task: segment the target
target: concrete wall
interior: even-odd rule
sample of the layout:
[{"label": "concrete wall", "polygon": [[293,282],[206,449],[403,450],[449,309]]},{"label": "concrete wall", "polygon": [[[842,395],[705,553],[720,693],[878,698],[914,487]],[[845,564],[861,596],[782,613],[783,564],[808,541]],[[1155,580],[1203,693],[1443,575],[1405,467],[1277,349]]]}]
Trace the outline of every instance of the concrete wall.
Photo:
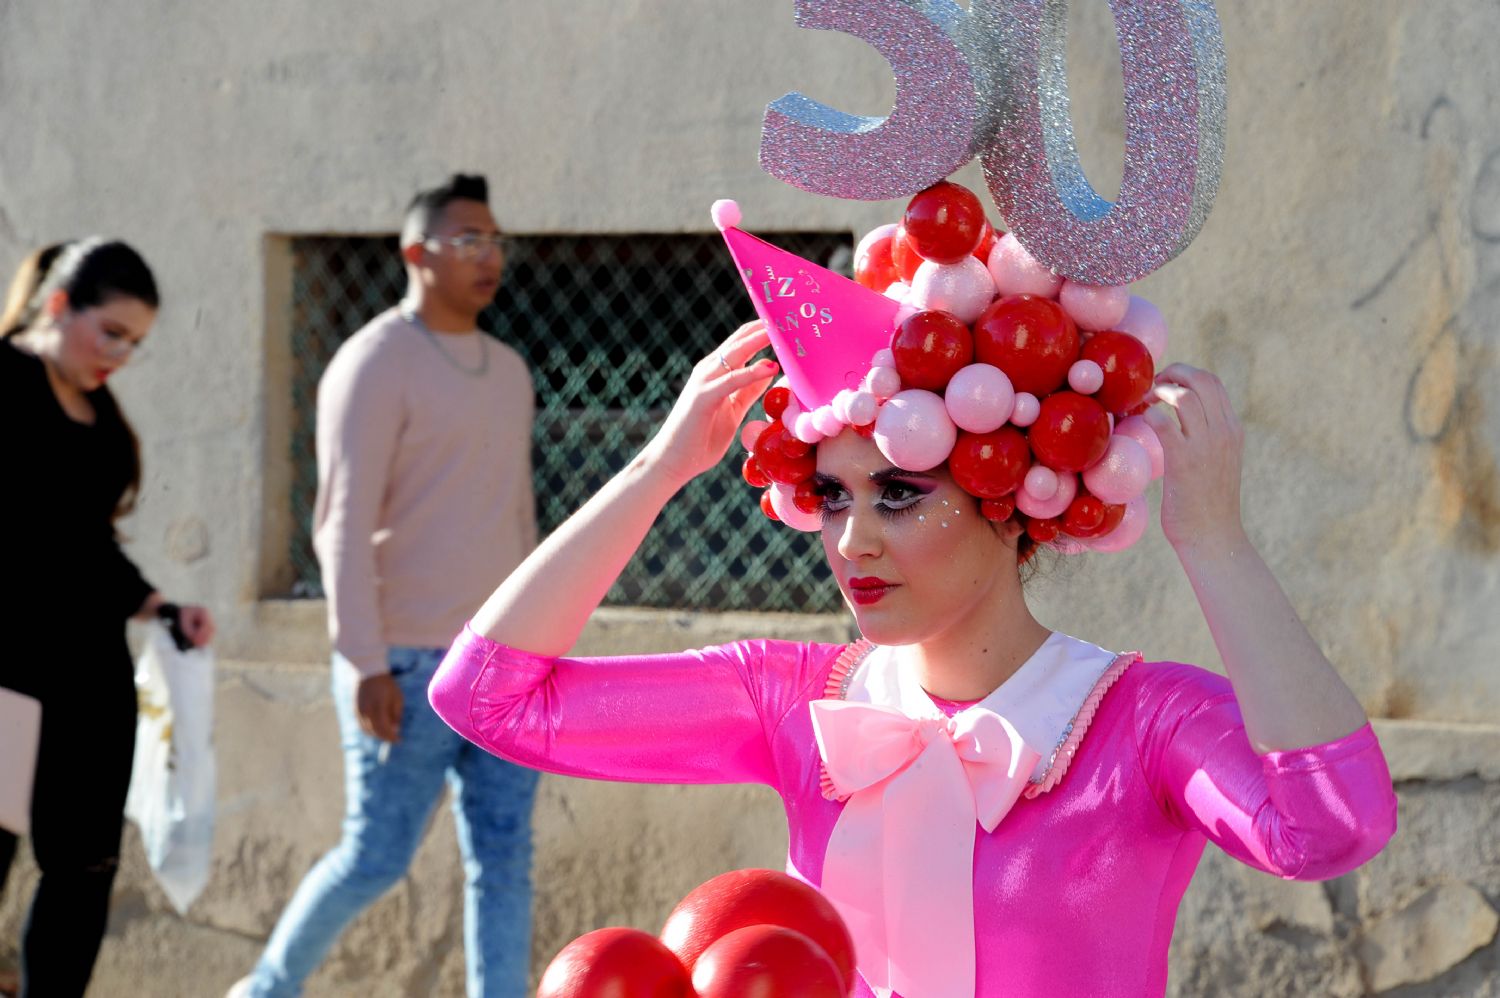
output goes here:
[{"label": "concrete wall", "polygon": [[[214,883],[187,920],[172,915],[130,851],[96,995],[210,995],[245,969],[300,875],[336,835],[340,782],[316,607],[265,603],[285,515],[285,350],[278,234],[392,231],[409,192],[459,166],[488,172],[502,219],[517,233],[703,231],[713,198],[737,196],[752,229],[863,228],[894,217],[900,206],[821,202],[761,175],[754,161],[763,104],[794,87],[858,113],[879,113],[893,90],[881,58],[851,38],[796,30],[789,3],[724,0],[410,1],[402,4],[60,0],[0,5],[0,264],[44,240],[102,230],[136,241],[159,271],[167,304],[148,348],[117,389],[144,437],[147,483],[130,551],[168,593],[210,601],[221,616],[221,837]],[[1178,994],[1483,995],[1500,991],[1500,847],[1497,843],[1500,653],[1500,485],[1494,324],[1500,316],[1500,66],[1492,55],[1500,8],[1479,0],[1329,0],[1316,4],[1222,4],[1231,83],[1228,153],[1218,207],[1194,246],[1141,286],[1175,326],[1171,355],[1223,374],[1248,425],[1247,523],[1313,629],[1382,727],[1400,780],[1404,830],[1367,869],[1328,886],[1279,885],[1210,858],[1184,907],[1173,957]],[[751,790],[640,789],[548,781],[538,813],[538,963],[573,935],[613,920],[653,927],[684,889],[725,867],[775,864],[784,840],[773,800]],[[445,814],[406,882],[353,929],[317,980],[317,994],[459,994],[457,870]],[[1033,591],[1044,621],[1105,644],[1216,665],[1214,648],[1167,546],[1155,535],[1129,554],[1062,567]],[[1084,158],[1102,189],[1119,180],[1118,69],[1102,3],[1075,11],[1076,116]],[[838,620],[770,621],[661,615],[623,637],[618,624],[597,630],[592,647],[666,647],[720,635],[847,626]],[[0,959],[11,950],[30,873],[20,869],[0,906]]]}]

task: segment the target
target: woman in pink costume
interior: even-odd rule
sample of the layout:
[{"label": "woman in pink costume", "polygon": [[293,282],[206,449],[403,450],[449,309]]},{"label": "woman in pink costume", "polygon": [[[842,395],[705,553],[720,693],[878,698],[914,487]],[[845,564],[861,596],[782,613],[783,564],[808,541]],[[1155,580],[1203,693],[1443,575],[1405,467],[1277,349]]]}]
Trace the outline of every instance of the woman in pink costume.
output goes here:
[{"label": "woman in pink costume", "polygon": [[917,998],[1163,995],[1174,916],[1206,841],[1276,877],[1316,880],[1344,874],[1374,856],[1394,832],[1396,805],[1383,755],[1360,706],[1313,641],[1242,527],[1239,505],[1242,431],[1221,383],[1207,372],[1174,364],[1157,378],[1171,406],[1148,414],[1166,452],[1161,524],[1189,578],[1228,673],[1228,680],[1192,666],[1115,654],[1048,630],[1026,607],[1019,566],[1030,545],[1014,522],[991,523],[942,466],[920,474],[894,468],[868,438],[844,431],[815,448],[826,557],[864,639],[848,647],[751,640],[679,654],[582,659],[563,657],[670,497],[724,457],[745,415],[777,371],[772,360],[751,361],[768,342],[761,323],[748,324],[698,365],[658,436],[503,583],[455,644],[431,686],[431,704],[458,731],[495,754],[545,771],[583,777],[647,782],[768,784],[782,796],[790,825],[789,871],[824,890],[849,921],[862,979],[854,992]]}]

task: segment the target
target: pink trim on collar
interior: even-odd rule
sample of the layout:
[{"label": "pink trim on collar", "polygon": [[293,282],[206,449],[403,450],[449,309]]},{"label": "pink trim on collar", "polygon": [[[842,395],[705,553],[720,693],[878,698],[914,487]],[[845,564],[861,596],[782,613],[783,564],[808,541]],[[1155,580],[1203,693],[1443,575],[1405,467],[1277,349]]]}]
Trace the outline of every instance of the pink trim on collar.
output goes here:
[{"label": "pink trim on collar", "polygon": [[[1041,776],[1030,782],[1023,795],[1027,799],[1032,799],[1055,788],[1065,776],[1106,694],[1131,666],[1143,659],[1138,652],[1119,654],[1096,681],[1065,730],[1062,738],[1054,749]],[[824,693],[826,699],[847,700],[849,683],[859,665],[874,647],[868,640],[860,639],[844,647],[831,669]],[[820,761],[820,790],[823,797],[831,801],[845,801],[848,796],[838,794],[832,783],[825,764]]]}]

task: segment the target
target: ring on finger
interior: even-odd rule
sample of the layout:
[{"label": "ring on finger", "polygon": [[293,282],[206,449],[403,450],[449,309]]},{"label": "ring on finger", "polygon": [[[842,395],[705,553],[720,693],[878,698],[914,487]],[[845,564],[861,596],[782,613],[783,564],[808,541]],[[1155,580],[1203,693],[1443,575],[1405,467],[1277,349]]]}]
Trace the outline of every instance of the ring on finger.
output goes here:
[{"label": "ring on finger", "polygon": [[717,358],[721,366],[727,371],[732,371],[733,369],[722,350],[717,352]]}]

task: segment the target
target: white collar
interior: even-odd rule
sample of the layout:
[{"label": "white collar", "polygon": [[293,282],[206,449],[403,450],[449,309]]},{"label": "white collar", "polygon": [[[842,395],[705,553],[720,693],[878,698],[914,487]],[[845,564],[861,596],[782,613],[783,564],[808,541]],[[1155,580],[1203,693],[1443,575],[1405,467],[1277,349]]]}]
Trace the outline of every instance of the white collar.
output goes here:
[{"label": "white collar", "polygon": [[[987,697],[968,708],[981,707],[1006,718],[1041,757],[1033,772],[1033,779],[1040,779],[1047,769],[1054,752],[1068,734],[1075,717],[1097,683],[1118,657],[1114,652],[1055,631],[1019,669]],[[899,668],[891,647],[875,645],[855,670],[848,683],[846,699],[891,707],[912,718],[944,716],[910,671]]]}]

